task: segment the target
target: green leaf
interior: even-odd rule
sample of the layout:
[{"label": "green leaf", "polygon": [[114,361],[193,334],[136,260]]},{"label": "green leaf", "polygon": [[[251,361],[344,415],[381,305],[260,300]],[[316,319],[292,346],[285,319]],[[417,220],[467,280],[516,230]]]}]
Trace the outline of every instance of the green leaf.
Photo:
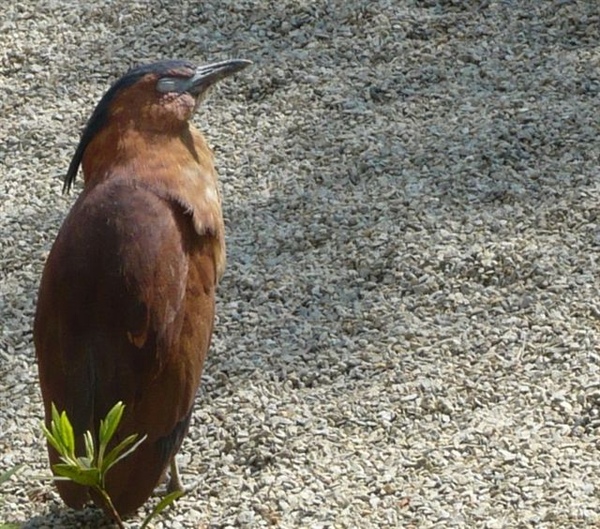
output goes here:
[{"label": "green leaf", "polygon": [[60,420],[60,416],[55,404],[54,405],[54,401],[51,405],[51,423],[59,424]]},{"label": "green leaf", "polygon": [[100,482],[100,474],[99,470],[95,468],[87,469],[80,468],[72,465],[59,463],[52,466],[54,472],[59,476],[67,478],[81,485],[88,486],[99,486]]},{"label": "green leaf", "polygon": [[66,451],[59,429],[60,420],[60,416],[54,403],[52,403],[51,412],[51,420],[48,428],[44,423],[42,426],[42,430],[48,441],[57,451],[60,454],[64,454]]},{"label": "green leaf", "polygon": [[112,460],[131,445],[138,438],[138,434],[131,434],[120,442],[119,444],[112,448],[104,460]]},{"label": "green leaf", "polygon": [[73,429],[71,424],[65,411],[63,411],[60,416],[60,434],[66,450],[69,456],[75,458],[75,442]]},{"label": "green leaf", "polygon": [[154,508],[151,512],[144,520],[139,529],[145,529],[153,518],[159,514],[167,507],[179,498],[185,494],[185,491],[178,490],[170,493],[163,498]]},{"label": "green leaf", "polygon": [[77,467],[84,469],[96,468],[93,463],[93,460],[91,460],[87,457],[81,456],[76,458],[75,462]]},{"label": "green leaf", "polygon": [[104,420],[101,419],[99,433],[99,448],[97,462],[98,468],[103,468],[104,466],[103,462],[106,449],[115,432],[121,420],[124,409],[124,404],[119,400],[107,414]]},{"label": "green leaf", "polygon": [[1,484],[9,480],[11,476],[15,474],[17,472],[25,465],[21,464],[20,464],[8,470],[1,474],[0,475],[0,484]]},{"label": "green leaf", "polygon": [[52,403],[51,414],[52,417],[50,427],[43,426],[43,430],[44,434],[52,446],[62,455],[74,459],[75,455],[75,440],[72,426],[65,411],[59,413],[54,403]]},{"label": "green leaf", "polygon": [[102,463],[101,472],[106,473],[115,464],[129,455],[146,439],[147,435],[146,435],[139,441],[124,453],[121,452],[125,451],[138,437],[138,434],[132,434],[122,441],[107,454]]},{"label": "green leaf", "polygon": [[[48,441],[56,450],[61,458],[65,463],[72,464],[76,464],[74,456],[69,454],[67,449],[61,439],[60,435],[61,434],[57,432],[56,435],[52,434],[44,424],[42,424],[42,430],[45,436]],[[54,422],[51,426],[54,431],[57,431],[55,423]]]},{"label": "green leaf", "polygon": [[71,458],[67,456],[60,456],[60,460],[63,461],[64,464],[75,467],[79,467],[79,463],[78,463],[77,459]]},{"label": "green leaf", "polygon": [[60,453],[61,453],[62,449],[61,445],[58,442],[54,436],[44,423],[43,422],[41,426],[44,435],[49,443]]},{"label": "green leaf", "polygon": [[89,462],[88,466],[92,466],[94,461],[95,453],[95,449],[93,437],[89,430],[84,433],[84,440],[86,453],[86,457]]},{"label": "green leaf", "polygon": [[125,405],[119,401],[113,407],[106,416],[104,420],[101,420],[100,429],[100,443],[107,446],[117,429],[122,417]]}]

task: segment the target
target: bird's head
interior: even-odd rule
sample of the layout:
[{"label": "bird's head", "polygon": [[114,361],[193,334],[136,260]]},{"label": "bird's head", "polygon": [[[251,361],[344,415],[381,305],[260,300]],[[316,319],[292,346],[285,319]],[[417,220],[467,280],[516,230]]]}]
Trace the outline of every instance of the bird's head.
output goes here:
[{"label": "bird's head", "polygon": [[96,135],[110,122],[117,123],[124,127],[129,127],[156,133],[175,131],[185,126],[210,88],[217,82],[249,66],[251,61],[234,59],[197,67],[189,61],[179,60],[162,61],[133,68],[113,84],[101,99],[96,107],[85,128],[64,180],[63,191],[68,191],[74,182],[86,148]]}]

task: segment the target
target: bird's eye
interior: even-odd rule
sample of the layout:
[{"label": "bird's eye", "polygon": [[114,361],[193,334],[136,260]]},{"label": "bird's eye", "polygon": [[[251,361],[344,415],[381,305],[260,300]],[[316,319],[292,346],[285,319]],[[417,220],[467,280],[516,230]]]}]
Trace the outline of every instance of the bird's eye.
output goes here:
[{"label": "bird's eye", "polygon": [[158,80],[156,87],[157,91],[164,93],[179,91],[178,88],[179,83],[178,79],[166,77]]}]

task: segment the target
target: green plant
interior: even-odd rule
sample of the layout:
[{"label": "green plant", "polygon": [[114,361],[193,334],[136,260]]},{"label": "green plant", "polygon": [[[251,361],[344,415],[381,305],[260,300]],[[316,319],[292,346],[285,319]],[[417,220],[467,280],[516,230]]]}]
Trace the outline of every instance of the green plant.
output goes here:
[{"label": "green plant", "polygon": [[0,485],[7,481],[8,481],[8,479],[22,468],[23,464],[21,464],[8,470],[1,474],[0,475]]},{"label": "green plant", "polygon": [[[51,466],[56,476],[52,479],[67,479],[81,485],[90,487],[98,493],[120,528],[125,527],[105,487],[105,480],[107,472],[115,465],[135,451],[146,438],[145,436],[138,440],[138,434],[133,434],[124,439],[109,451],[107,449],[121,421],[125,407],[122,402],[117,402],[100,423],[97,448],[94,442],[94,437],[90,431],[86,431],[84,435],[85,456],[75,456],[75,438],[71,423],[65,411],[59,412],[52,403],[52,415],[50,427],[42,426],[43,432],[48,441],[57,451],[62,462]],[[139,529],[144,529],[152,519],[183,494],[183,491],[174,491],[163,498],[145,519]]]},{"label": "green plant", "polygon": [[[9,480],[8,479],[22,468],[23,464],[21,464],[0,474],[0,485]],[[0,522],[0,529],[17,529],[21,526],[18,524],[10,523],[6,523]]]}]

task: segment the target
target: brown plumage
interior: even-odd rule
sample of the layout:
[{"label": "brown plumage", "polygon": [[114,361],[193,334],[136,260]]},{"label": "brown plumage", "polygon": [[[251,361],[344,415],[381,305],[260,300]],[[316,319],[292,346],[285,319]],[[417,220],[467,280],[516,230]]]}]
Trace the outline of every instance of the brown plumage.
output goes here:
[{"label": "brown plumage", "polygon": [[[247,66],[250,62],[236,60],[198,68],[185,61],[166,61],[136,68],[115,83],[99,103],[89,121],[65,179],[65,189],[69,189],[81,164],[86,185],[66,218],[49,255],[42,278],[34,326],[34,338],[46,420],[49,424],[52,402],[71,418],[79,444],[86,429],[96,433],[100,421],[118,400],[127,405],[117,441],[132,433],[149,436],[136,452],[114,467],[108,474],[107,489],[119,514],[130,514],[146,501],[174,458],[186,432],[213,328],[216,286],[225,266],[224,226],[213,156],[203,137],[189,122],[202,96],[214,82]],[[56,483],[61,496],[70,507],[80,508],[90,499],[88,489],[63,480]],[[50,463],[59,461],[56,452],[49,446]]]}]

